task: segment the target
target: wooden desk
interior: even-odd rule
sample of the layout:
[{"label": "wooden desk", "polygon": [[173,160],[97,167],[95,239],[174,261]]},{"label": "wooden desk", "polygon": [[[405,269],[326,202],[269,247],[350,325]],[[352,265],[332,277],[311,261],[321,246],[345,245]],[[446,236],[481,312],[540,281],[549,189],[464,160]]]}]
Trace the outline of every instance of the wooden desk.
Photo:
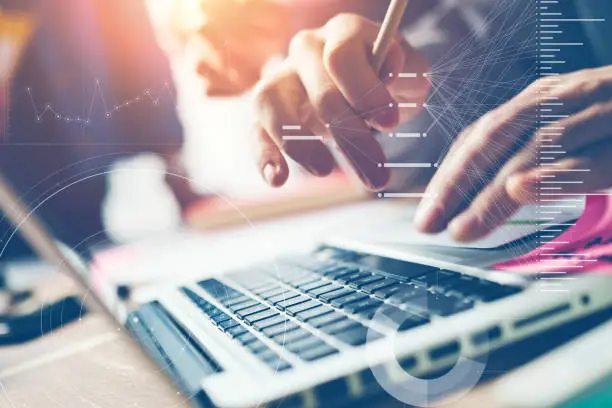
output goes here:
[{"label": "wooden desk", "polygon": [[[190,407],[187,397],[179,394],[159,369],[148,361],[137,347],[99,316],[90,316],[40,340],[21,346],[0,349],[0,407],[5,408],[90,408],[155,408]],[[485,402],[486,394],[482,391],[477,391],[449,407],[458,408],[479,406],[496,407]]]},{"label": "wooden desk", "polygon": [[145,407],[189,407],[187,399],[179,395],[164,375],[141,354],[140,350],[108,323],[98,316],[90,316],[75,324],[35,342],[22,346],[0,349],[0,408],[33,408],[52,407],[75,408],[90,407],[94,408]]}]

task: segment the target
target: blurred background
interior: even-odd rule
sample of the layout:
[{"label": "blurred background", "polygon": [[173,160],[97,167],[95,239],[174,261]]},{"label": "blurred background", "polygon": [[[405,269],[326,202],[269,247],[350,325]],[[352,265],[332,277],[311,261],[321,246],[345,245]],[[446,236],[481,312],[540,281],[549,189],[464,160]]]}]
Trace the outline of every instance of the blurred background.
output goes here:
[{"label": "blurred background", "polygon": [[[329,192],[342,185],[348,192],[332,198],[333,202],[358,199],[363,195],[341,176],[327,180],[309,180],[295,167],[288,188],[276,192],[265,185],[256,166],[250,134],[253,119],[249,90],[259,78],[261,69],[274,69],[291,35],[291,20],[252,28],[247,21],[258,21],[256,13],[269,12],[266,0],[159,0],[133,1],[111,0],[0,0],[0,6],[4,16],[26,16],[32,29],[11,72],[3,81],[5,113],[0,151],[0,165],[30,204],[40,203],[38,212],[64,234],[62,238],[73,246],[88,242],[109,240],[126,242],[173,230],[186,224],[199,228],[217,227],[328,204]],[[233,84],[230,72],[227,87],[211,88],[212,72],[203,72],[202,60],[215,61],[210,55],[219,55],[219,69],[242,52],[246,46],[256,59],[237,66],[254,65],[251,84]],[[275,3],[275,12],[283,13],[282,3]],[[25,250],[15,242],[16,253]]]}]

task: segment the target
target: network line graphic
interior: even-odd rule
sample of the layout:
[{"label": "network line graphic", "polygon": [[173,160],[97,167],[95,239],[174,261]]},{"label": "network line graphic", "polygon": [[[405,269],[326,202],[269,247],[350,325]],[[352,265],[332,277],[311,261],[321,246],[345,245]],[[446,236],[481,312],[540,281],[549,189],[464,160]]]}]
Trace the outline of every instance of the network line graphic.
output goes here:
[{"label": "network line graphic", "polygon": [[[494,6],[481,8],[458,1],[440,1],[425,18],[437,27],[464,26],[468,29],[461,34],[443,30],[434,37],[442,39],[448,46],[442,52],[429,57],[431,65],[429,72],[405,73],[399,76],[410,77],[421,76],[429,78],[431,90],[427,100],[421,104],[407,102],[397,108],[421,110],[421,114],[406,126],[386,135],[386,145],[391,149],[405,151],[408,160],[379,163],[379,167],[392,168],[409,190],[413,179],[418,179],[421,173],[431,176],[442,163],[460,134],[482,116],[513,97],[532,83],[537,76],[536,60],[537,46],[534,41],[536,21],[535,2],[528,5],[514,0],[499,0]],[[471,185],[466,187],[456,186],[465,198],[494,175],[485,169],[469,167],[468,173]],[[378,198],[419,198],[437,200],[437,196],[425,193],[386,191],[378,194]],[[482,155],[490,155],[484,150]],[[413,40],[408,31],[409,40]]]},{"label": "network line graphic", "polygon": [[79,113],[62,111],[54,106],[54,104],[48,102],[43,105],[37,104],[33,89],[28,86],[25,90],[31,104],[36,122],[41,122],[47,119],[86,126],[90,124],[96,115],[97,107],[99,103],[101,107],[100,116],[104,119],[108,120],[112,119],[115,114],[128,109],[136,105],[140,105],[147,103],[154,107],[158,106],[166,100],[176,106],[176,97],[170,84],[166,82],[156,91],[150,88],[146,88],[142,92],[127,99],[122,100],[116,103],[109,103],[104,91],[102,82],[97,78],[94,83],[94,87],[85,112]]}]

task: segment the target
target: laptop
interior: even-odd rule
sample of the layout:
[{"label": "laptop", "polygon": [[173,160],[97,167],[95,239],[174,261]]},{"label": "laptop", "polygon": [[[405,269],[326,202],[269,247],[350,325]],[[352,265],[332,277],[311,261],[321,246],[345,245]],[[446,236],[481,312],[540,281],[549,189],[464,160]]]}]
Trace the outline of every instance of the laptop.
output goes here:
[{"label": "laptop", "polygon": [[127,329],[133,340],[168,376],[196,407],[240,408],[266,406],[300,407],[343,406],[381,396],[390,396],[405,404],[426,406],[452,390],[468,389],[477,383],[484,370],[490,352],[587,315],[610,309],[612,302],[612,280],[603,276],[581,275],[563,282],[565,291],[544,294],[537,279],[528,276],[463,265],[402,251],[392,247],[343,242],[324,242],[311,253],[293,254],[236,271],[208,271],[198,279],[156,292],[143,304],[118,306],[94,284],[88,262],[56,239],[53,231],[18,198],[7,181],[0,176],[0,209],[40,256],[74,279],[87,294],[86,299],[115,323]]}]

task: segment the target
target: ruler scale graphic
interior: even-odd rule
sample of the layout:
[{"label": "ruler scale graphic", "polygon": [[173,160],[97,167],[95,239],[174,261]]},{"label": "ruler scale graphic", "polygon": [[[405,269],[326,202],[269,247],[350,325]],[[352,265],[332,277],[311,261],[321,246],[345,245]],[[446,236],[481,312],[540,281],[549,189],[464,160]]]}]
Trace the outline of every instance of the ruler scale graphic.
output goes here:
[{"label": "ruler scale graphic", "polygon": [[[562,135],[565,128],[562,121],[569,116],[564,111],[564,102],[554,95],[556,89],[563,86],[561,69],[570,62],[573,54],[587,45],[571,37],[572,25],[581,24],[601,24],[606,20],[595,16],[588,18],[577,18],[566,15],[566,11],[559,0],[534,0],[536,7],[536,56],[537,72],[541,79],[540,96],[537,112],[538,129],[547,129],[547,132],[538,132],[538,157],[536,165],[544,167],[549,177],[542,177],[538,182],[539,187],[538,214],[546,217],[547,223],[541,225],[571,227],[571,223],[554,223],[563,212],[550,212],[551,207],[563,210],[569,202],[568,197],[577,196],[581,194],[569,193],[567,189],[574,185],[583,183],[579,176],[590,171],[590,169],[581,169],[567,170],[554,168],[555,162],[564,158],[566,151],[557,140]],[[558,284],[561,281],[574,279],[569,275],[584,267],[579,264],[564,257],[553,259],[544,256],[538,261],[542,263],[540,270],[545,270],[538,277],[541,281],[543,292],[566,292],[569,290]],[[539,234],[540,243],[552,251],[561,242],[552,242],[557,236],[549,229],[544,229]],[[556,271],[555,283],[546,282],[550,267]],[[581,259],[580,263],[594,262],[592,259]],[[560,232],[564,230],[554,230]]]}]

